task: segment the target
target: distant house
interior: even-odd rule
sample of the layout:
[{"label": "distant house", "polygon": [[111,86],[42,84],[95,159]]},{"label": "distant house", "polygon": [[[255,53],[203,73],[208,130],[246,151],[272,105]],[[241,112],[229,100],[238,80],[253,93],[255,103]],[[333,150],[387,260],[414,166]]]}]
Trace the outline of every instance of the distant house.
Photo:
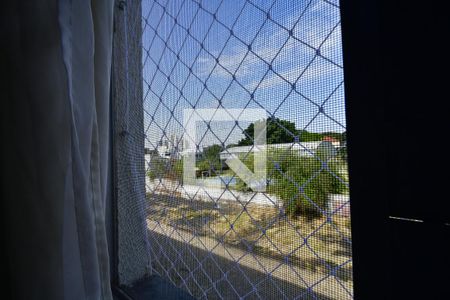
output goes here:
[{"label": "distant house", "polygon": [[334,144],[334,145],[338,145],[340,144],[340,140],[336,138],[329,136],[324,136],[322,139],[322,141],[330,142]]},{"label": "distant house", "polygon": [[181,139],[176,136],[177,135],[172,135],[170,139],[161,139],[153,149],[147,148],[145,148],[145,154],[150,156],[157,155],[162,158],[167,159],[179,159],[181,156],[182,146]]},{"label": "distant house", "polygon": [[339,141],[312,141],[314,142],[292,143],[285,143],[264,145],[256,147],[254,146],[241,146],[231,147],[225,150],[220,153],[220,159],[223,161],[228,159],[232,157],[244,155],[250,152],[254,153],[268,149],[289,149],[296,152],[301,156],[307,157],[311,157],[315,155],[318,149],[322,149],[328,153],[333,156],[336,155],[336,151],[339,146]]}]

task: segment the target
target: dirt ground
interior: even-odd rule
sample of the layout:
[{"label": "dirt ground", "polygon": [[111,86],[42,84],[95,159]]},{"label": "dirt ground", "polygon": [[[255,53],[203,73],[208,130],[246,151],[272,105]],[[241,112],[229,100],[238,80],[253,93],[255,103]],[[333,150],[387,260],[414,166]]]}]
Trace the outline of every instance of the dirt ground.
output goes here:
[{"label": "dirt ground", "polygon": [[150,194],[149,198],[148,215],[148,224],[154,271],[185,289],[197,298],[212,299],[352,299],[353,289],[352,273],[350,223],[348,218],[337,217],[327,220],[326,218],[310,219],[302,217],[295,218],[282,215],[277,208],[226,202],[219,202],[217,206],[210,202],[183,199],[172,194]]}]

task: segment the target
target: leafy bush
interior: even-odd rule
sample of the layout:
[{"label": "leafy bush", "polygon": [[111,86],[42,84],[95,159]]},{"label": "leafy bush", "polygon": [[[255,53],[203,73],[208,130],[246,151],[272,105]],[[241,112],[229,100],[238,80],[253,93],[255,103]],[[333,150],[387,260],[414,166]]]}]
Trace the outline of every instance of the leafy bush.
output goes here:
[{"label": "leafy bush", "polygon": [[196,162],[196,166],[199,171],[202,172],[207,172],[212,176],[217,175],[221,170],[221,163],[220,159],[206,158],[202,158]]},{"label": "leafy bush", "polygon": [[282,201],[287,214],[292,215],[304,215],[312,217],[319,216],[322,210],[326,210],[328,206],[328,196],[332,193],[342,193],[348,187],[334,175],[339,175],[338,168],[342,167],[337,160],[328,161],[326,165],[322,165],[322,161],[315,157],[302,157],[291,151],[284,153],[278,151],[269,155],[269,166],[268,171],[275,183],[268,185],[268,192],[277,195]]},{"label": "leafy bush", "polygon": [[[311,217],[319,216],[322,210],[326,210],[328,205],[328,195],[334,193],[339,194],[347,192],[347,185],[337,178],[340,174],[339,170],[346,167],[345,162],[340,159],[333,159],[327,162],[325,166],[322,165],[322,161],[315,157],[306,157],[298,155],[295,151],[283,150],[270,150],[267,154],[267,174],[269,182],[267,188],[267,192],[271,194],[275,194],[283,203],[286,213],[290,215],[305,215]],[[250,170],[253,168],[253,154],[249,153],[246,158],[240,158]],[[251,190],[240,180],[238,180],[237,188],[241,190]]]},{"label": "leafy bush", "polygon": [[183,160],[181,159],[175,159],[177,160],[172,160],[171,168],[172,166],[171,173],[172,179],[177,180],[180,182],[182,182],[183,174]]},{"label": "leafy bush", "polygon": [[167,164],[168,164],[168,160],[164,159],[161,157],[157,155],[152,155],[150,159],[149,166],[148,174],[147,174],[151,180],[157,179],[159,178],[163,178],[166,172]]},{"label": "leafy bush", "polygon": [[210,176],[214,176],[220,173],[222,169],[222,164],[220,158],[220,152],[224,149],[219,145],[215,144],[204,148],[201,158],[196,161],[196,167],[200,173],[208,172]]},{"label": "leafy bush", "polygon": [[164,178],[169,179],[181,181],[183,176],[183,161],[180,159],[166,159],[161,157],[157,155],[153,155],[150,160],[148,175],[151,180]]},{"label": "leafy bush", "polygon": [[[253,172],[254,170],[254,154],[252,153],[249,153],[245,154],[239,155],[239,159],[246,165],[249,170]],[[236,180],[236,184],[233,188],[239,191],[246,192],[251,192],[252,190],[239,176],[235,175]],[[233,170],[231,172],[234,174]]]}]

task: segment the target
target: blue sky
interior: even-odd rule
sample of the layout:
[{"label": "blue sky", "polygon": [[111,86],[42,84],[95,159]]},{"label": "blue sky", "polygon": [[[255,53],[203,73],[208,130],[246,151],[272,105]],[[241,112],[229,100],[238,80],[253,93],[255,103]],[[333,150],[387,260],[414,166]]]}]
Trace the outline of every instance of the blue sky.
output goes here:
[{"label": "blue sky", "polygon": [[[165,131],[168,137],[175,134],[179,137],[183,134],[182,115],[184,108],[191,108],[191,104],[196,104],[196,108],[218,108],[220,103],[224,108],[263,108],[276,117],[294,122],[297,128],[315,132],[336,131],[345,132],[344,90],[340,19],[338,1],[320,0],[269,1],[219,0],[196,1],[190,0],[143,0],[143,42],[145,127],[147,131],[147,146],[154,147]],[[214,124],[210,125],[215,134],[208,132],[202,142],[203,145],[218,143],[217,137],[230,143],[243,137],[238,127],[230,134],[233,124]],[[200,133],[205,131],[206,127],[199,123]],[[240,127],[245,128],[248,124],[243,122]],[[291,90],[294,83],[295,91]]]}]

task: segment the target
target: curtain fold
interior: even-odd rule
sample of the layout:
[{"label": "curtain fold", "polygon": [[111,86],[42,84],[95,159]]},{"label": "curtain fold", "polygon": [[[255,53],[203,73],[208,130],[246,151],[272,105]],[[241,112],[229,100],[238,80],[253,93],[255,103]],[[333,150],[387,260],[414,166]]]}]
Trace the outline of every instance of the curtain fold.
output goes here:
[{"label": "curtain fold", "polygon": [[44,2],[33,0],[7,4],[2,13],[2,30],[2,52],[9,60],[2,60],[2,72],[9,77],[7,84],[2,85],[7,100],[2,113],[2,121],[5,128],[3,140],[7,142],[4,149],[3,196],[7,203],[4,207],[5,239],[7,243],[8,271],[11,281],[10,293],[14,299],[111,299],[109,264],[105,218],[108,172],[109,134],[110,130],[109,111],[110,72],[112,45],[112,30],[113,0],[83,1],[57,0]]}]

